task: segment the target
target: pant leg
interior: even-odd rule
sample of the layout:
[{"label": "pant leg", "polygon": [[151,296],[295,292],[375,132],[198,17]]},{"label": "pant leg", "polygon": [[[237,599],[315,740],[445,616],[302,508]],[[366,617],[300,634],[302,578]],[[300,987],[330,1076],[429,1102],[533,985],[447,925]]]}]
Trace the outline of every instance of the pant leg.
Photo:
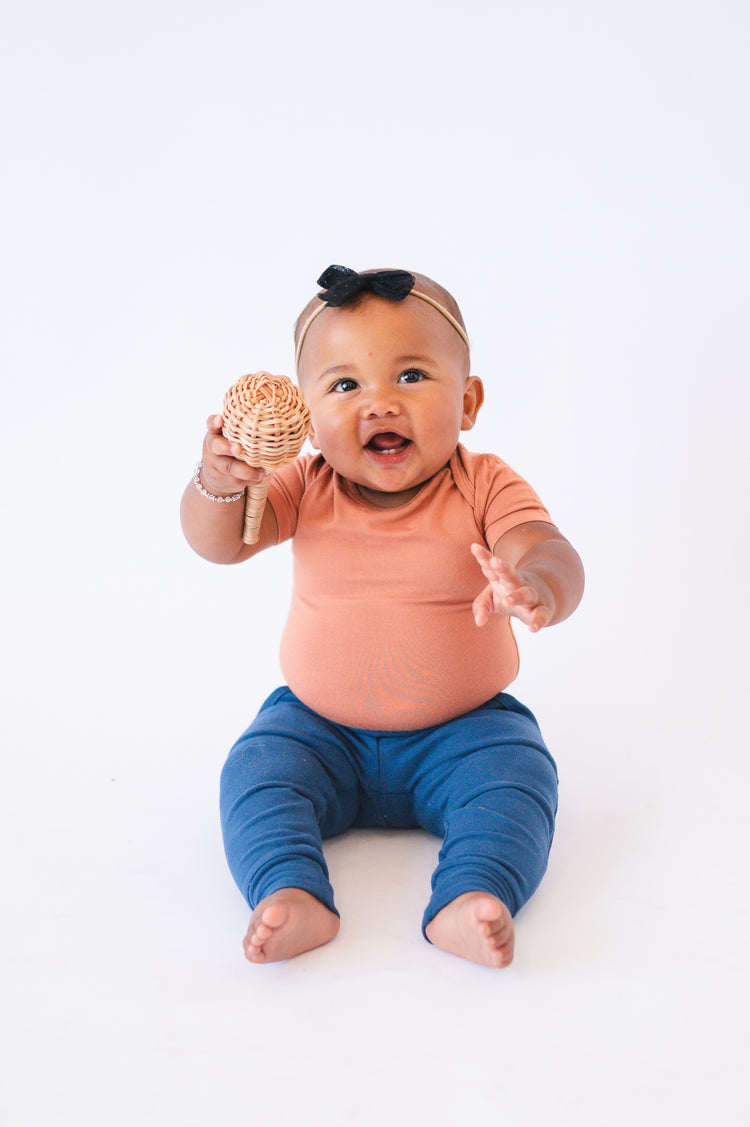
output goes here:
[{"label": "pant leg", "polygon": [[287,689],[279,689],[267,699],[253,724],[234,745],[222,772],[220,802],[225,852],[232,875],[251,908],[271,893],[287,886],[309,891],[335,913],[334,899],[322,848],[322,839],[345,831],[356,817],[360,792],[356,773],[335,727],[308,709]]},{"label": "pant leg", "polygon": [[439,729],[440,738],[420,770],[417,786],[416,813],[422,827],[445,837],[432,882],[433,893],[423,920],[423,928],[449,901],[468,891],[487,891],[500,898],[514,915],[537,889],[545,870],[552,841],[557,804],[557,772],[532,713],[508,694],[501,694],[485,705]]}]

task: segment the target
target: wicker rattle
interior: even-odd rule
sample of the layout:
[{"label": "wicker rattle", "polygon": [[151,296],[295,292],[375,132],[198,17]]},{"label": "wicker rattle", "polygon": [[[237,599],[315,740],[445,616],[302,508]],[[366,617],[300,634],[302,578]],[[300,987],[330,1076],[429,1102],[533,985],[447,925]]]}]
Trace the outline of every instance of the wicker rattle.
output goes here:
[{"label": "wicker rattle", "polygon": [[[271,471],[291,461],[298,455],[310,428],[310,416],[301,390],[287,378],[261,371],[241,377],[226,393],[223,408],[223,435],[231,441],[239,443],[242,449],[240,459],[253,467]],[[257,542],[269,486],[269,477],[261,482],[247,487],[243,541],[249,545]]]}]

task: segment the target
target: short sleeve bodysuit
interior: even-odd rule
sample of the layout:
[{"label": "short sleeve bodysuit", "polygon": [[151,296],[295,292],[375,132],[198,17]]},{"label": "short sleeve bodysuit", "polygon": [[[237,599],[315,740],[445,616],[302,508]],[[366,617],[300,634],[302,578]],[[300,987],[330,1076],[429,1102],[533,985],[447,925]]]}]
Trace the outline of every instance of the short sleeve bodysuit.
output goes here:
[{"label": "short sleeve bodysuit", "polygon": [[380,509],[362,498],[355,485],[338,475],[320,456],[305,455],[273,474],[268,495],[279,526],[279,542],[292,538],[294,577],[291,607],[281,643],[281,668],[291,689],[307,706],[339,724],[362,729],[387,731],[420,729],[445,722],[474,708],[506,688],[518,673],[518,653],[509,617],[494,614],[482,628],[476,627],[471,608],[485,581],[469,547],[474,541],[483,541],[492,549],[503,534],[520,523],[550,520],[549,514],[531,487],[495,455],[469,453],[460,444],[447,466],[430,479],[409,503],[394,509]]}]

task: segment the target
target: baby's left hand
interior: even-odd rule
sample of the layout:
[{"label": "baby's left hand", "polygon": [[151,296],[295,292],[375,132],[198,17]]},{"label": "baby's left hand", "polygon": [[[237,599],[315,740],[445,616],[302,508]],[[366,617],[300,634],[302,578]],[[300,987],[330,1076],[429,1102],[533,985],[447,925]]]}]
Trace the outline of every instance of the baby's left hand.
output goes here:
[{"label": "baby's left hand", "polygon": [[554,610],[552,594],[539,577],[528,571],[518,571],[506,561],[491,554],[484,545],[475,542],[471,549],[489,584],[473,602],[473,612],[477,626],[484,626],[493,612],[516,617],[528,626],[531,632],[537,632],[549,623],[553,616]]}]

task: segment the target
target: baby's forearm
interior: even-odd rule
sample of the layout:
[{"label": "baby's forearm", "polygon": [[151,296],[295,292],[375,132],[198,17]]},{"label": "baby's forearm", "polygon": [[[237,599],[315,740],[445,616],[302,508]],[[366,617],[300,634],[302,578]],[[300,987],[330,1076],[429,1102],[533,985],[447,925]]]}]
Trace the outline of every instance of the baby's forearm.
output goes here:
[{"label": "baby's forearm", "polygon": [[248,546],[243,544],[244,510],[244,497],[236,501],[224,502],[211,501],[200,494],[192,481],[186,488],[181,503],[180,513],[183,532],[189,544],[198,555],[212,562],[226,564],[236,563],[249,556]]},{"label": "baby's forearm", "polygon": [[544,586],[549,593],[554,611],[548,625],[554,625],[564,620],[574,612],[581,600],[584,588],[584,569],[579,555],[566,539],[547,539],[529,549],[516,564],[517,570],[525,573],[537,581],[536,586]]}]

